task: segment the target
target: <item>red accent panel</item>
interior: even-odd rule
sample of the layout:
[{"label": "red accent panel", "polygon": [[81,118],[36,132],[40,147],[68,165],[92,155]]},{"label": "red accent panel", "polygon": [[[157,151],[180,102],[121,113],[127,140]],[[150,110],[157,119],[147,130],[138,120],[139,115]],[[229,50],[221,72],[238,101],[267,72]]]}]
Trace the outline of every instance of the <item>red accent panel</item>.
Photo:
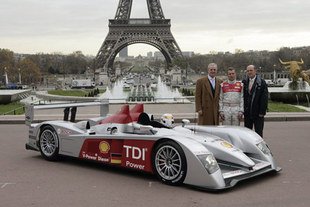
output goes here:
[{"label": "red accent panel", "polygon": [[136,104],[129,112],[129,105],[127,104],[123,106],[119,112],[115,114],[108,117],[100,122],[99,124],[112,123],[126,124],[131,122],[138,121],[138,118],[141,113],[144,112],[144,105],[142,104]]},{"label": "red accent panel", "polygon": [[111,152],[109,153],[118,154],[122,154],[123,148],[123,144],[124,140],[111,140]]},{"label": "red accent panel", "polygon": [[151,157],[152,151],[155,141],[141,140],[123,140],[101,139],[86,139],[84,142],[79,155],[79,158],[91,160],[105,163],[110,164],[119,165],[126,168],[130,168],[147,172],[153,173],[152,166],[152,162]]},{"label": "red accent panel", "polygon": [[131,115],[130,117],[129,110],[129,105],[127,104],[123,106],[119,112],[114,115],[108,117],[100,122],[99,124],[112,123],[126,124],[132,122]]},{"label": "red accent panel", "polygon": [[130,113],[140,113],[144,112],[144,105],[140,103],[136,104],[130,111]]},{"label": "red accent panel", "polygon": [[224,82],[222,86],[222,89],[223,93],[232,92],[241,92],[242,90],[242,86],[240,82],[236,82],[235,84],[231,84],[227,82]]},{"label": "red accent panel", "polygon": [[144,105],[142,104],[136,104],[130,111],[130,115],[132,119],[132,121],[136,121],[137,123],[139,115],[144,112]]}]

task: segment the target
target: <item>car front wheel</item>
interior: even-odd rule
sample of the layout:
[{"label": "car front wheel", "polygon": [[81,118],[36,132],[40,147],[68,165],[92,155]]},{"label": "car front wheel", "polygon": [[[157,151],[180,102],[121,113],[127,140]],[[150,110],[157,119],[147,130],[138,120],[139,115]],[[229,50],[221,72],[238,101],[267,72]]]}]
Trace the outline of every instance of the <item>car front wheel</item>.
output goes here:
[{"label": "car front wheel", "polygon": [[46,126],[42,128],[39,139],[39,147],[42,157],[49,161],[54,161],[58,160],[59,156],[59,150],[58,137],[53,127],[49,126]]},{"label": "car front wheel", "polygon": [[158,144],[158,145],[155,149],[153,155],[153,167],[154,171],[160,179],[163,182],[170,185],[178,185],[182,184],[184,180],[186,175],[187,167],[186,158],[182,149],[178,144],[172,141],[168,141]]}]

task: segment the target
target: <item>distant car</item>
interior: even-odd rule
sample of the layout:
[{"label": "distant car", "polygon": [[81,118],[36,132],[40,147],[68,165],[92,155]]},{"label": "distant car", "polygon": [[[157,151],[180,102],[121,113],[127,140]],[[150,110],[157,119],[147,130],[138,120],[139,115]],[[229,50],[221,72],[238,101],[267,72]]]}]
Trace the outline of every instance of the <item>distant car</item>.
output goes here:
[{"label": "distant car", "polygon": [[[51,161],[58,160],[60,155],[68,156],[137,170],[154,174],[164,183],[172,185],[186,184],[200,188],[214,190],[219,190],[232,187],[239,181],[263,174],[272,171],[280,171],[267,144],[261,137],[251,130],[240,127],[209,127],[189,125],[189,120],[183,120],[183,125],[170,128],[152,119],[150,115],[144,112],[143,104],[138,104],[130,110],[128,105],[124,105],[118,113],[110,116],[104,117],[102,112],[100,117],[74,122],[76,107],[94,105],[98,103],[81,103],[46,106],[30,106],[26,113],[26,122],[29,126],[29,139],[26,145],[26,149],[39,151],[44,159]],[[66,108],[63,121],[46,121],[39,123],[32,123],[34,118],[34,111],[44,108]],[[106,111],[107,105],[101,104],[101,112]],[[72,113],[69,121],[68,112]]]},{"label": "distant car", "polygon": [[269,79],[265,79],[266,84],[269,86],[274,86],[274,82],[273,81]]},{"label": "distant car", "polygon": [[278,78],[276,81],[276,85],[280,86],[284,86],[289,80],[288,78]]},{"label": "distant car", "polygon": [[88,79],[74,79],[76,80],[72,80],[71,84],[71,88],[74,89],[89,88],[94,88],[96,86],[94,82],[92,80]]},{"label": "distant car", "polygon": [[6,89],[23,89],[23,86],[19,84],[13,83],[9,83],[6,85]]}]

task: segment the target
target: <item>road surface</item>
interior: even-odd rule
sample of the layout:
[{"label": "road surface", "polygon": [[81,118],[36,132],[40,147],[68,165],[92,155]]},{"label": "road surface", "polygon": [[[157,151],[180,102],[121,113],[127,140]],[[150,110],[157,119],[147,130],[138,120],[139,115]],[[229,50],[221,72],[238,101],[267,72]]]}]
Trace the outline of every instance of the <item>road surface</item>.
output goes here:
[{"label": "road surface", "polygon": [[93,163],[66,158],[58,162],[48,162],[41,158],[38,152],[24,150],[24,146],[27,139],[27,127],[23,125],[0,125],[1,136],[0,141],[0,206],[11,207],[21,206],[26,207],[48,207],[71,206],[79,207],[92,206],[116,207],[123,206],[143,206],[196,207],[201,206],[224,207],[308,207],[310,203],[310,161],[309,157],[310,141],[309,131],[310,121],[295,121],[293,122],[266,122],[264,134],[267,142],[272,150],[278,165],[283,168],[282,172],[276,175],[271,174],[245,181],[227,191],[215,193],[198,190],[187,186],[170,186],[160,183],[154,176],[133,171],[123,170]]}]

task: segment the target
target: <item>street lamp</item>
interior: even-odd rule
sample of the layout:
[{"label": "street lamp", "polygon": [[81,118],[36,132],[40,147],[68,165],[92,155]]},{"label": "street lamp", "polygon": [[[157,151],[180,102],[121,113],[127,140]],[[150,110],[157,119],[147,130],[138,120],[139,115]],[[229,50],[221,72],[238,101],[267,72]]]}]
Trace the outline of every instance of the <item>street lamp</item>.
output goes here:
[{"label": "street lamp", "polygon": [[21,71],[20,73],[21,69],[19,68],[18,67],[19,75],[19,84],[21,84]]},{"label": "street lamp", "polygon": [[273,82],[276,83],[276,64],[274,64],[273,67],[274,67],[273,76]]},{"label": "street lamp", "polygon": [[7,67],[4,67],[4,71],[5,75],[4,73],[5,79],[5,84],[8,85],[9,84],[7,72]]},{"label": "street lamp", "polygon": [[262,72],[262,67],[260,65],[259,69],[259,73],[260,73],[262,78],[264,78],[264,74]]}]

